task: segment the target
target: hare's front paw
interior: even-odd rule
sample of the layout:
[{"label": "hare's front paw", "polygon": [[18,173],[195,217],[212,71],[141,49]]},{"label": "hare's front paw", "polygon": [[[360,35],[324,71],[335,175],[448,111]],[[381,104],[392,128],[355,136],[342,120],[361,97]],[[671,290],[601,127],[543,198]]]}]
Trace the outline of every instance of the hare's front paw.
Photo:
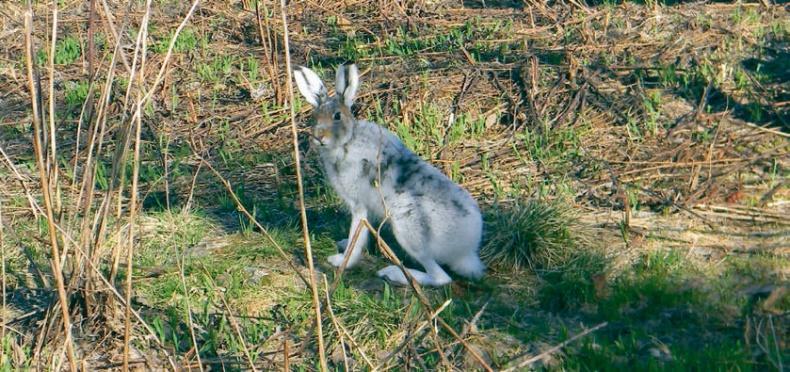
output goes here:
[{"label": "hare's front paw", "polygon": [[396,284],[403,285],[407,285],[408,281],[401,269],[396,265],[390,265],[378,271],[377,274],[378,276],[391,282]]},{"label": "hare's front paw", "polygon": [[[328,259],[329,263],[335,267],[340,267],[342,264],[344,260],[344,254],[340,253],[341,254],[336,254],[328,257]],[[351,265],[347,264],[347,267]]]}]

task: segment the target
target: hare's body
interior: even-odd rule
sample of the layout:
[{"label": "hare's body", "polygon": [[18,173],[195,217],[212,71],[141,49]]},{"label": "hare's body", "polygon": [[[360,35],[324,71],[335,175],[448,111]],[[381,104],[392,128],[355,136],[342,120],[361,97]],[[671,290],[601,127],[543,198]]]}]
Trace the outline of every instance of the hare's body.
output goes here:
[{"label": "hare's body", "polygon": [[[356,69],[349,67],[350,92],[346,88],[345,73],[342,66],[338,73],[337,97],[327,98],[323,84],[315,88],[315,82],[320,80],[312,71],[302,68],[296,75],[300,90],[316,108],[315,112],[316,124],[312,130],[325,173],[333,188],[344,201],[353,215],[348,239],[340,243],[344,249],[362,219],[386,220],[402,248],[425,268],[426,272],[409,269],[411,274],[423,284],[440,286],[449,283],[451,279],[437,263],[446,264],[457,273],[470,278],[480,278],[485,268],[477,255],[482,233],[482,221],[477,204],[471,196],[437,169],[425,162],[403,145],[393,133],[372,122],[353,119],[349,107],[356,89]],[[363,227],[354,249],[350,250],[349,267],[357,263],[367,241],[368,233]],[[397,266],[390,266],[379,271],[379,275],[397,283],[407,284],[406,277]],[[344,259],[344,253],[329,257],[330,263],[339,267]]]}]

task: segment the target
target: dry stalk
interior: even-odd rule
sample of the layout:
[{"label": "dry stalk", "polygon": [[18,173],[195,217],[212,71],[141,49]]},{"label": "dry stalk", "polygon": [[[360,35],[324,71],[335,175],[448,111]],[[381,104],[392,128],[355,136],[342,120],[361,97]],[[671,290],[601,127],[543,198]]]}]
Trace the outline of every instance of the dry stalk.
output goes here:
[{"label": "dry stalk", "polygon": [[40,184],[45,206],[50,243],[51,253],[50,261],[54,278],[56,283],[62,316],[67,354],[72,372],[77,370],[76,358],[71,333],[71,326],[68,299],[64,284],[64,280],[59,262],[60,255],[58,245],[58,238],[55,223],[48,179],[45,168],[45,163],[41,141],[41,130],[42,123],[40,114],[39,95],[35,81],[33,42],[32,38],[33,28],[33,16],[32,5],[29,1],[28,8],[25,12],[25,28],[26,56],[27,71],[33,117],[33,142],[37,166],[39,170]]},{"label": "dry stalk", "polygon": [[289,352],[288,347],[288,340],[287,333],[283,333],[283,359],[284,363],[283,370],[285,372],[289,372],[290,370]]},{"label": "dry stalk", "polygon": [[[94,242],[94,247],[99,248],[102,244],[112,201],[113,193],[117,192],[117,208],[116,217],[120,218],[122,211],[123,190],[125,183],[125,168],[128,149],[131,139],[131,134],[135,122],[140,119],[141,113],[138,106],[127,127],[122,125],[118,140],[120,145],[115,148],[109,180],[110,185],[102,200],[99,217],[91,230],[96,231]],[[127,119],[128,106],[134,87],[137,86],[138,97],[137,102],[140,107],[139,91],[144,90],[145,59],[148,23],[150,18],[150,1],[146,1],[145,8],[139,31],[135,42],[134,56],[129,77],[129,81],[124,98],[122,110],[124,114],[120,123],[125,123]],[[96,263],[100,256],[96,254],[96,250],[91,250],[89,259]],[[116,42],[121,43],[120,38]]]},{"label": "dry stalk", "polygon": [[[329,298],[333,295],[342,278],[344,272],[346,268],[351,255],[356,246],[359,235],[364,227],[360,224],[358,224],[355,230],[351,240],[346,247],[344,259],[339,268],[336,268],[333,282],[329,291],[329,297],[325,300],[321,300],[327,302],[322,302],[321,309],[330,306]],[[313,318],[310,322],[312,324],[307,334],[307,338],[311,338],[315,330],[316,325]],[[302,348],[306,347],[306,343],[303,343]],[[327,310],[332,311],[330,307]]]},{"label": "dry stalk", "polygon": [[[412,342],[415,337],[422,332],[423,329],[435,321],[435,318],[453,301],[449,299],[435,310],[430,312],[430,316],[419,324],[401,343],[401,344],[388,354],[375,370],[382,370],[392,358],[400,353],[402,349]],[[443,352],[441,349],[439,352]]]},{"label": "dry stalk", "polygon": [[[178,261],[179,277],[184,291],[186,312],[187,320],[190,334],[193,346],[200,371],[204,370],[200,355],[196,337],[195,335],[190,300],[189,290],[187,287],[184,272],[184,252],[180,252],[180,258]],[[176,252],[177,256],[178,252]]]},{"label": "dry stalk", "polygon": [[[87,146],[87,153],[83,169],[82,181],[79,188],[75,188],[78,179],[76,175],[80,152],[79,143],[76,144],[72,185],[72,192],[77,192],[74,205],[74,210],[70,212],[70,217],[77,217],[81,202],[83,206],[83,216],[90,216],[93,205],[96,184],[94,180],[97,172],[98,160],[103,149],[108,109],[115,76],[115,68],[118,56],[121,51],[121,43],[117,42],[115,46],[107,73],[95,120],[89,120],[90,126],[87,131],[90,137]],[[79,246],[88,248],[85,257],[90,258],[90,240],[93,230],[90,218],[83,218],[80,224]],[[115,281],[117,266],[117,259],[113,263],[113,270],[110,280]],[[81,255],[84,250],[77,250],[75,256],[75,262],[82,262]],[[88,270],[87,277],[87,286],[92,285],[91,274]],[[77,141],[79,140],[79,135],[83,121],[78,122]],[[86,307],[90,310],[90,296],[86,296]],[[101,231],[96,236],[95,242],[100,243]],[[75,275],[72,279],[72,286],[79,277]],[[121,252],[117,244],[113,251]],[[122,31],[126,29],[127,22],[123,23]],[[83,203],[83,195],[85,195],[85,199]]]},{"label": "dry stalk", "polygon": [[[327,286],[328,283],[324,275],[324,283],[326,295],[327,307],[333,322],[338,329],[338,335],[344,334],[346,338],[359,352],[366,364],[370,367],[372,371],[380,370],[373,365],[370,359],[359,344],[356,341],[351,334],[336,318],[329,303],[331,294]],[[349,370],[346,365],[346,370]],[[345,356],[345,350],[344,352],[344,358]]]},{"label": "dry stalk", "polygon": [[[235,331],[244,352],[249,365],[252,372],[257,372],[257,370],[251,356],[251,354],[247,346],[235,316],[234,316],[228,303],[227,302],[223,291],[217,291],[225,309],[226,309],[228,318],[232,327]],[[209,281],[211,283],[212,287],[216,287],[214,282],[207,270],[204,269],[206,273],[206,277]]]},{"label": "dry stalk", "polygon": [[286,14],[287,10],[285,0],[280,0],[280,7],[283,26],[284,47],[287,75],[286,84],[289,102],[293,145],[299,202],[300,213],[305,251],[310,277],[310,282],[313,304],[315,313],[320,366],[322,371],[328,371],[323,337],[320,304],[313,259],[304,200],[304,193],[302,179],[299,148],[298,143],[298,131],[295,120],[294,97],[292,82],[292,76],[288,28],[287,18]]},{"label": "dry stalk", "polygon": [[[0,322],[2,322],[2,326],[0,328],[0,342],[5,342],[7,322],[6,316],[7,312],[6,303],[6,277],[5,254],[4,236],[2,214],[2,199],[0,199],[0,276],[0,280],[2,280],[2,310],[2,316],[0,316]],[[5,357],[5,347],[0,347],[0,362],[4,361]]]},{"label": "dry stalk", "polygon": [[[116,45],[121,43],[121,37],[124,33],[123,27],[121,31],[122,32],[118,32],[111,18],[113,17],[112,12],[109,7],[105,0],[102,0],[103,12],[104,20],[107,27],[106,28],[110,30],[110,34],[107,36],[112,36]],[[125,52],[123,50],[119,50],[120,59],[126,70],[130,74],[132,73],[132,69],[128,62]],[[128,19],[132,9],[133,2],[129,0],[126,14],[124,16],[124,25]]]},{"label": "dry stalk", "polygon": [[328,282],[325,275],[323,275],[323,280],[326,304],[326,308],[329,314],[331,322],[335,327],[339,339],[341,352],[343,357],[344,370],[349,371],[348,356],[347,358],[344,330],[342,330],[340,325],[333,311],[330,298]]},{"label": "dry stalk", "polygon": [[603,322],[578,334],[547,350],[539,354],[512,365],[501,372],[509,372],[522,369],[553,354],[569,344],[599,329],[604,327],[609,323]]},{"label": "dry stalk", "polygon": [[256,226],[276,249],[281,256],[289,265],[306,286],[309,286],[309,282],[301,273],[276,240],[269,234],[267,229],[259,223],[255,217],[244,206],[234,191],[230,182],[221,175],[211,164],[196,153],[193,145],[193,153],[203,165],[204,163],[214,175],[218,178],[225,188],[228,193],[231,197],[236,205],[237,209],[243,213],[249,220],[253,222]]},{"label": "dry stalk", "polygon": [[358,224],[355,230],[351,240],[346,248],[343,263],[342,261],[341,266],[336,269],[335,274],[329,295],[333,294],[336,288],[339,283],[346,268],[349,260],[356,246],[356,243],[362,230],[364,227],[360,224]]},{"label": "dry stalk", "polygon": [[[166,53],[160,69],[153,84],[148,90],[142,99],[142,102],[148,102],[161,82],[168,67],[174,48],[177,39],[183,29],[187,24],[189,20],[194,14],[201,0],[195,0],[192,4],[187,14],[177,28],[174,33],[171,39]],[[136,114],[141,115],[142,111]]]},{"label": "dry stalk", "polygon": [[49,125],[49,133],[50,157],[47,161],[50,163],[48,169],[50,173],[51,180],[50,187],[56,191],[56,195],[54,199],[54,208],[60,213],[62,202],[60,196],[60,189],[58,181],[58,171],[56,138],[55,115],[54,75],[54,62],[56,49],[58,20],[58,1],[52,1],[52,23],[51,40],[49,58],[49,83],[48,89],[49,95],[48,99],[49,107],[48,119]]},{"label": "dry stalk", "polygon": [[[126,306],[126,302],[124,296],[120,294],[116,288],[104,275],[102,271],[88,260],[85,261],[87,265],[96,275],[100,280],[119,302],[121,306]],[[132,309],[132,314],[135,318],[147,331],[149,335],[157,344],[168,358],[168,360],[173,370],[177,370],[176,366],[161,340],[159,340],[152,328],[145,321],[138,312]],[[63,234],[64,238],[69,240],[78,250],[82,249],[67,233],[58,226],[57,225],[59,231]],[[80,254],[86,257],[86,252],[82,251]]]},{"label": "dry stalk", "polygon": [[[140,58],[140,65],[138,77],[137,106],[133,120],[135,127],[135,142],[133,164],[133,170],[131,192],[131,199],[129,205],[129,229],[127,251],[126,294],[124,342],[123,370],[128,372],[129,360],[129,344],[131,337],[131,305],[133,260],[135,227],[137,212],[141,138],[141,114],[145,100],[141,96],[140,90],[142,89],[145,69],[146,47],[147,31],[150,14],[150,8],[152,0],[146,1],[146,9],[139,34]],[[190,331],[192,330],[190,317]],[[135,54],[135,62],[137,58],[137,54]],[[164,66],[168,62],[165,59]],[[107,193],[110,194],[111,190]]]},{"label": "dry stalk", "polygon": [[[430,311],[431,308],[430,303],[421,288],[419,284],[411,274],[403,265],[389,246],[380,236],[375,228],[364,218],[362,222],[374,236],[377,241],[377,245],[385,256],[396,265],[400,268],[409,281],[410,285],[419,300],[426,310]],[[442,327],[464,346],[464,347],[486,371],[493,372],[493,370],[483,359],[476,350],[469,345],[453,328],[440,317],[437,316],[436,319]]]},{"label": "dry stalk", "polygon": [[182,213],[186,214],[190,210],[194,195],[194,192],[196,184],[197,178],[199,174],[203,164],[201,161],[198,165],[194,175],[193,175],[187,199],[183,206]]},{"label": "dry stalk", "polygon": [[[270,80],[272,88],[275,94],[275,98],[278,103],[282,103],[282,96],[281,87],[277,71],[276,46],[276,38],[272,36],[271,27],[269,20],[269,11],[265,1],[255,1],[255,11],[261,45],[263,50],[264,62],[267,67],[266,70]],[[261,2],[263,7],[263,17],[261,13]]]}]

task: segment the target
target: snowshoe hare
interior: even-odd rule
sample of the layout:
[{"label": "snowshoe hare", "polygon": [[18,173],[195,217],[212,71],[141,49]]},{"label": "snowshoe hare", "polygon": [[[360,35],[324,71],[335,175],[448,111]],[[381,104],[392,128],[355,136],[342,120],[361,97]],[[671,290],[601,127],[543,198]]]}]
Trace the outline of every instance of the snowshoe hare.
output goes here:
[{"label": "snowshoe hare", "polygon": [[[330,97],[325,86],[317,74],[308,68],[299,66],[293,71],[299,91],[314,108],[313,116],[315,121],[311,129],[312,145],[317,147],[324,171],[333,188],[351,211],[352,221],[348,238],[338,243],[350,256],[346,267],[353,267],[359,260],[368,240],[368,231],[363,227],[353,250],[347,246],[362,219],[386,219],[400,245],[407,253],[424,267],[425,271],[407,269],[421,285],[440,286],[451,283],[451,278],[439,265],[444,264],[460,275],[476,279],[483,276],[485,268],[478,255],[482,231],[482,221],[478,205],[469,193],[411,151],[391,132],[373,122],[354,119],[351,109],[359,84],[359,74],[356,65],[340,65],[336,73],[335,96]],[[378,271],[378,275],[394,283],[408,285],[407,278],[395,264]],[[344,260],[344,253],[329,256],[328,261],[337,268]]]}]

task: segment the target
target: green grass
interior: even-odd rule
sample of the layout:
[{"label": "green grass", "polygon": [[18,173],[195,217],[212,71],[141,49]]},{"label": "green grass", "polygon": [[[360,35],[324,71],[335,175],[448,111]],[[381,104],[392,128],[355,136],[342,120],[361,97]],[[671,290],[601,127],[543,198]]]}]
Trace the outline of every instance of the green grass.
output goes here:
[{"label": "green grass", "polygon": [[486,224],[490,231],[481,250],[481,257],[489,264],[509,270],[531,269],[536,270],[561,270],[575,252],[589,246],[589,238],[585,234],[574,213],[564,201],[552,201],[531,200],[527,201],[519,201],[511,205],[498,205],[490,209],[486,216]]},{"label": "green grass", "polygon": [[5,371],[12,371],[20,369],[28,369],[32,368],[33,362],[33,356],[32,345],[22,342],[15,333],[7,332],[4,338],[0,339],[0,346],[2,349],[2,357],[0,357],[0,370]]},{"label": "green grass", "polygon": [[[80,39],[71,35],[67,35],[64,37],[60,37],[56,44],[55,50],[54,63],[59,66],[69,65],[75,62],[82,54],[82,47],[80,43]],[[38,50],[36,57],[37,63],[40,65],[46,65],[49,63],[48,56],[48,49],[43,48]]]},{"label": "green grass", "polygon": [[[197,50],[201,45],[205,45],[206,41],[204,40],[197,34],[193,28],[187,27],[182,30],[177,37],[173,47],[173,53],[188,53]],[[174,31],[171,31],[169,34],[160,36],[155,36],[156,40],[151,47],[151,50],[156,53],[162,54],[166,53],[170,43],[174,35]],[[148,32],[156,35],[155,29]]]},{"label": "green grass", "polygon": [[79,81],[75,82],[67,82],[67,88],[65,94],[65,100],[66,104],[71,110],[80,109],[83,104],[89,93],[89,85],[87,81]]},{"label": "green grass", "polygon": [[[744,275],[751,275],[748,282],[772,279],[769,273],[785,261],[774,258],[729,260],[719,270],[690,262],[682,251],[670,249],[644,252],[624,267],[614,270],[608,250],[596,245],[561,204],[545,202],[520,203],[512,207],[499,206],[487,210],[488,248],[497,247],[502,264],[494,264],[483,282],[426,291],[434,306],[452,298],[442,317],[459,330],[485,303],[489,304],[478,325],[483,349],[500,367],[533,342],[557,343],[580,331],[578,323],[590,326],[606,320],[610,325],[568,347],[545,367],[551,369],[612,370],[632,366],[645,370],[691,369],[714,365],[727,369],[753,369],[754,363],[766,366],[775,355],[752,357],[739,335],[743,331],[733,324],[745,314],[757,314],[740,292]],[[138,259],[138,300],[155,310],[148,317],[155,329],[172,349],[184,353],[191,348],[186,319],[186,300],[190,302],[202,357],[244,358],[238,337],[230,326],[220,295],[225,297],[235,311],[259,318],[239,318],[246,343],[253,346],[287,325],[296,336],[306,332],[313,312],[308,294],[294,286],[297,281],[269,243],[245,223],[233,223],[240,216],[226,196],[218,194],[212,199],[198,199],[198,205],[217,206],[199,213],[156,212],[146,215],[146,241]],[[387,263],[376,253],[346,274],[332,298],[334,313],[370,357],[377,350],[392,350],[403,335],[404,325],[422,321],[423,309],[409,289],[392,287],[373,278],[374,271]],[[335,252],[334,241],[343,237],[346,222],[337,208],[312,209],[311,225],[318,267],[333,279],[331,268],[323,260]],[[283,247],[300,247],[298,224],[274,222],[291,204],[266,202],[267,211],[259,216]],[[337,205],[338,201],[325,191],[308,192],[308,205]],[[333,326],[326,321],[328,349],[338,355],[340,340]],[[250,211],[263,203],[239,185],[235,189]],[[422,352],[428,367],[439,367],[440,360],[427,344]],[[184,271],[189,297],[183,290],[176,261],[186,251]],[[151,267],[161,267],[153,278],[143,279]],[[206,241],[220,241],[215,249],[205,251]],[[360,361],[359,348],[350,348],[350,356]]]},{"label": "green grass", "polygon": [[487,21],[477,18],[468,20],[462,25],[451,27],[447,29],[421,29],[417,30],[398,27],[392,33],[384,35],[380,38],[383,43],[379,43],[379,38],[373,37],[366,33],[347,34],[336,25],[336,21],[333,16],[328,24],[333,28],[336,42],[336,48],[339,52],[339,58],[345,60],[356,60],[372,58],[393,57],[406,58],[415,57],[427,52],[444,53],[462,53],[464,49],[474,61],[511,61],[516,57],[514,52],[521,50],[520,44],[495,43],[491,41],[504,38],[512,31],[513,25],[510,19]]}]

